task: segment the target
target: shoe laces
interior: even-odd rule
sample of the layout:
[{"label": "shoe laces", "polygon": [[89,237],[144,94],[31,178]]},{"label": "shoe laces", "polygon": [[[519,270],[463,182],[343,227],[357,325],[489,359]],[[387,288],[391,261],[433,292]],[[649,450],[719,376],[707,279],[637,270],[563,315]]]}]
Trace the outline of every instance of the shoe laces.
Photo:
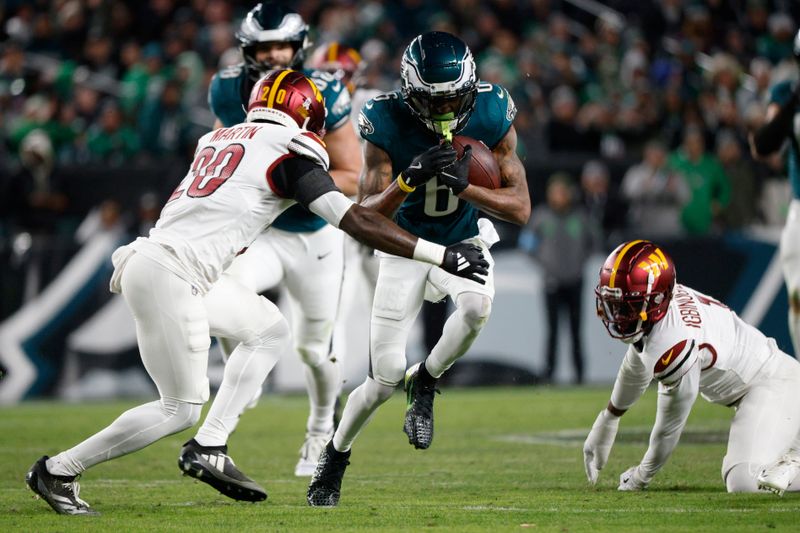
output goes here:
[{"label": "shoe laces", "polygon": [[414,396],[412,407],[418,414],[429,417],[432,412],[433,401],[436,394],[442,394],[435,384],[427,384],[418,383],[418,388],[417,392]]},{"label": "shoe laces", "polygon": [[78,481],[81,475],[77,475],[72,481],[67,481],[57,480],[61,485],[62,487],[78,504],[88,508],[89,506],[87,502],[83,500],[79,497],[80,489],[80,485]]}]

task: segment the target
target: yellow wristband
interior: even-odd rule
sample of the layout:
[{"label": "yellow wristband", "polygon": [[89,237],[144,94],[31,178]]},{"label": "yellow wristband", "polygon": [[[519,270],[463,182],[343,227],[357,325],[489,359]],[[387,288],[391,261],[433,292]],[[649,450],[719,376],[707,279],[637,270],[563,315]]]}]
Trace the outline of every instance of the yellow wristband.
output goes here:
[{"label": "yellow wristband", "polygon": [[416,187],[409,186],[404,180],[402,174],[402,173],[398,174],[398,175],[396,179],[398,186],[402,191],[406,193],[410,193],[414,191]]}]

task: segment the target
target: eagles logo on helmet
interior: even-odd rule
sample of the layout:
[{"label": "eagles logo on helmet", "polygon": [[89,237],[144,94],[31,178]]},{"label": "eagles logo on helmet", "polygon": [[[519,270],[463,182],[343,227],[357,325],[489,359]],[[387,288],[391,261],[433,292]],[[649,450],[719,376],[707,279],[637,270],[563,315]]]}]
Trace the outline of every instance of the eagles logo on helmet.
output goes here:
[{"label": "eagles logo on helmet", "polygon": [[321,137],[325,134],[325,118],[327,112],[321,92],[311,80],[300,72],[289,69],[272,71],[258,81],[251,91],[248,103],[247,121],[251,122],[260,120],[274,122],[291,127],[299,127],[317,134]]},{"label": "eagles logo on helmet", "polygon": [[403,54],[401,65],[401,90],[404,101],[414,115],[432,131],[446,138],[460,131],[466,124],[474,108],[477,96],[477,79],[475,63],[469,48],[462,40],[446,32],[433,31],[419,35],[412,41]]},{"label": "eagles logo on helmet", "polygon": [[611,336],[629,343],[637,342],[659,321],[665,316],[671,299],[676,280],[675,266],[672,260],[654,243],[644,240],[635,240],[620,245],[608,256],[600,271],[600,280],[595,290],[597,305],[597,312]]},{"label": "eagles logo on helmet", "polygon": [[[305,54],[312,44],[308,38],[309,27],[298,13],[292,11],[280,5],[269,2],[263,2],[255,6],[246,16],[241,23],[239,29],[236,33],[236,37],[239,42],[244,61],[251,75],[256,79],[277,66],[282,67],[286,66],[294,68],[300,67],[305,59]],[[294,54],[288,65],[270,65],[256,60],[255,54],[258,44],[269,42],[288,42],[293,46]]]},{"label": "eagles logo on helmet", "polygon": [[356,49],[335,41],[317,49],[310,58],[309,67],[331,73],[345,84],[351,94],[363,81],[363,75],[366,65],[360,54]]}]

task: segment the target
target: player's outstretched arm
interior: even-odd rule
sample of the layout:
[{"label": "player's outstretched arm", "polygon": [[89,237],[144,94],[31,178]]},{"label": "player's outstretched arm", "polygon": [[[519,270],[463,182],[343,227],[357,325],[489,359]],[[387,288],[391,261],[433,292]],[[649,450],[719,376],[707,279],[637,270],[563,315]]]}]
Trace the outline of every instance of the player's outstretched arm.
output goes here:
[{"label": "player's outstretched arm", "polygon": [[354,203],[338,191],[330,191],[318,197],[308,204],[307,208],[333,225],[344,231],[363,244],[390,254],[430,263],[439,266],[449,273],[484,284],[489,265],[484,256],[481,248],[472,244],[458,243],[445,247],[419,238],[407,232],[376,211],[366,208]]},{"label": "player's outstretched arm", "polygon": [[330,162],[329,167],[329,172],[338,188],[347,196],[353,196],[357,194],[359,177],[362,169],[362,160],[360,154],[360,143],[348,120],[343,125],[327,133],[324,140],[327,147]]},{"label": "player's outstretched arm", "polygon": [[629,469],[621,475],[618,490],[624,491],[639,490],[646,488],[654,476],[668,460],[677,444],[684,428],[689,414],[699,392],[700,368],[699,363],[695,363],[691,369],[681,378],[679,382],[670,386],[659,384],[656,419],[650,437],[649,445],[641,463]]},{"label": "player's outstretched arm", "polygon": [[472,185],[467,186],[458,196],[462,199],[470,202],[483,211],[500,219],[519,225],[524,225],[528,221],[531,211],[530,197],[526,177],[525,168],[516,153],[517,143],[517,133],[512,125],[508,132],[493,150],[501,172],[501,188],[493,190]]},{"label": "player's outstretched arm", "polygon": [[269,176],[270,189],[278,196],[293,199],[322,218],[330,224],[343,230],[364,244],[388,253],[427,262],[439,266],[448,272],[481,283],[486,283],[484,278],[488,273],[489,264],[485,259],[481,248],[472,244],[458,243],[445,247],[413,236],[376,211],[362,207],[345,196],[337,189],[330,176],[319,163],[304,157],[288,157],[271,168]]},{"label": "player's outstretched arm", "polygon": [[443,168],[453,163],[456,158],[456,153],[450,144],[443,144],[434,146],[414,158],[408,168],[404,170],[394,179],[392,175],[392,163],[390,157],[385,151],[368,141],[364,147],[364,169],[359,185],[359,203],[365,207],[375,210],[388,217],[392,217],[405,199],[408,194],[414,191],[417,186],[422,185],[433,177]]}]

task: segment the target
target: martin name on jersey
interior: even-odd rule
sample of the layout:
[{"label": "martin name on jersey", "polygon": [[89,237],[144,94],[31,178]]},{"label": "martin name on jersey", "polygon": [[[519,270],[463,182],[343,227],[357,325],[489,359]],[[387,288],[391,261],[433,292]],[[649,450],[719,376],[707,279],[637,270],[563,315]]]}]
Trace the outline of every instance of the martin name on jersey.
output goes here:
[{"label": "martin name on jersey", "polygon": [[[200,139],[189,171],[169,198],[148,238],[142,237],[115,252],[114,265],[134,250],[157,261],[205,294],[239,252],[244,249],[285,210],[296,203],[291,190],[286,192],[287,185],[274,183],[272,171],[279,163],[294,154],[307,158],[327,170],[328,158],[323,141],[312,132],[282,125],[246,123],[209,132]],[[331,190],[336,188],[331,181]]]},{"label": "martin name on jersey", "polygon": [[643,341],[629,347],[617,381],[622,384],[629,380],[623,378],[634,374],[648,382],[654,377],[664,386],[674,386],[696,364],[701,365],[700,392],[705,399],[713,403],[728,405],[734,403],[746,393],[748,386],[769,362],[780,353],[773,339],[768,338],[756,328],[744,322],[735,312],[716,300],[681,284],[676,284],[668,310],[664,318],[657,323]]},{"label": "martin name on jersey", "polygon": [[[478,235],[477,218],[478,211],[473,205],[455,196],[446,185],[441,184],[434,178],[408,195],[396,214],[396,222],[402,228],[428,240],[444,245],[449,245]],[[359,116],[359,129],[361,137],[385,151],[390,156],[395,176],[410,165],[414,157],[440,142],[437,136],[410,112],[399,91],[376,96],[365,104]],[[509,130],[516,115],[516,107],[507,90],[500,86],[480,81],[474,109],[463,129],[457,132],[483,142],[492,149],[500,142]]]}]

